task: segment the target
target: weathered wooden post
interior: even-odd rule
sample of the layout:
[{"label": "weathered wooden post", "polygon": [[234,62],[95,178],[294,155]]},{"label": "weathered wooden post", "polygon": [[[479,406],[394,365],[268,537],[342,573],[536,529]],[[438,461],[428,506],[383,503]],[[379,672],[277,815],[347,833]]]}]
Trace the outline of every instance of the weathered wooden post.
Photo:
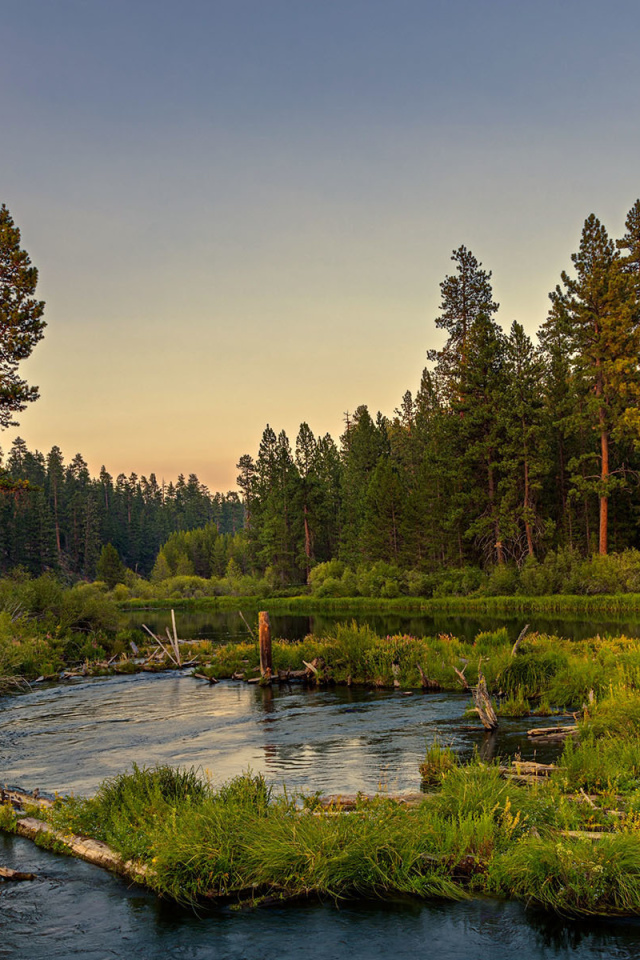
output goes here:
[{"label": "weathered wooden post", "polygon": [[269,615],[267,611],[259,611],[259,640],[260,662],[260,671],[263,678],[270,679],[272,672],[272,650],[270,626]]}]

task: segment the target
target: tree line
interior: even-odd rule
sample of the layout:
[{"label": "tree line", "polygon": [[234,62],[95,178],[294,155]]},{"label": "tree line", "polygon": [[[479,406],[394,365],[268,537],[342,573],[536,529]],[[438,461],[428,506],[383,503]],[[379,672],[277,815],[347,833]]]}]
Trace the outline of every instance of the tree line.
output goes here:
[{"label": "tree line", "polygon": [[34,575],[50,570],[72,578],[94,578],[103,546],[111,543],[125,565],[142,576],[150,574],[161,546],[175,531],[187,531],[213,524],[219,533],[233,535],[242,529],[244,509],[237,492],[211,494],[195,474],[180,475],[175,483],[159,483],[156,476],[119,475],[114,479],[103,466],[98,477],[91,477],[87,464],[79,453],[66,465],[60,448],[55,445],[46,456],[37,451],[31,453],[22,438],[16,438],[2,467],[8,492],[0,498],[0,572],[7,572],[18,565]]},{"label": "tree line", "polygon": [[406,392],[393,416],[372,416],[365,404],[346,417],[344,431],[337,444],[329,434],[317,438],[303,422],[293,448],[285,432],[266,427],[255,459],[247,454],[240,458],[238,482],[245,506],[249,555],[255,571],[271,570],[282,583],[305,583],[316,564],[337,558],[352,566],[388,560],[403,568],[431,571],[445,567],[519,565],[536,561],[552,549],[565,548],[585,556],[639,546],[640,410],[640,199],[627,214],[624,236],[615,242],[594,214],[585,221],[578,250],[550,296],[550,309],[534,341],[517,321],[506,332],[496,319],[500,307],[494,300],[490,274],[464,245],[452,253],[456,269],[441,282],[441,307],[434,324],[448,335],[442,350],[430,351],[417,393]]}]

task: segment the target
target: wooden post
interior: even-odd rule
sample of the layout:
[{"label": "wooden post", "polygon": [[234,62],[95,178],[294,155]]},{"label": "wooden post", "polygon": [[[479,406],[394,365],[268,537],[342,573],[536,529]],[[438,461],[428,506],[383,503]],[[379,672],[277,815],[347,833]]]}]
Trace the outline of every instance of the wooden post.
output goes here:
[{"label": "wooden post", "polygon": [[268,612],[264,611],[259,611],[259,639],[260,661],[260,671],[262,677],[270,678],[272,671],[272,651],[270,625]]}]

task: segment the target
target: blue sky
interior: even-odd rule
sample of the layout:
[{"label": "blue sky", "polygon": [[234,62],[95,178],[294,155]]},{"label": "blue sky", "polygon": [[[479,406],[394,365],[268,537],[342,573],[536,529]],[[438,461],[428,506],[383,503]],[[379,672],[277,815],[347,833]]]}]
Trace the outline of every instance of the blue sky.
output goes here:
[{"label": "blue sky", "polygon": [[583,220],[593,210],[619,236],[627,211],[640,193],[640,8],[638,2],[472,2],[245,0],[176,3],[103,0],[0,3],[0,195],[22,230],[24,245],[39,269],[49,328],[24,370],[43,395],[0,440],[6,451],[16,432],[44,451],[58,442],[69,459],[80,449],[93,469],[174,475],[194,470],[215,488],[232,486],[238,456],[255,450],[266,421],[294,436],[303,419],[317,432],[340,432],[343,412],[363,402],[390,415],[405,389],[417,387],[427,348],[441,342],[433,323],[452,249],[464,242],[491,271],[503,325],[520,319],[532,335],[546,315],[548,293],[576,249]]}]

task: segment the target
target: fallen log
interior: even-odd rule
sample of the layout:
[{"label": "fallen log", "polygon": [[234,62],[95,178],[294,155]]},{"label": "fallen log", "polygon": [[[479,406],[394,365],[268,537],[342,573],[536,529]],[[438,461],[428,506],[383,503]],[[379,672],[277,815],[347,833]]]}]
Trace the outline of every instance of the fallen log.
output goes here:
[{"label": "fallen log", "polygon": [[201,673],[196,672],[192,673],[194,678],[206,681],[211,685],[216,685],[219,681],[215,677],[211,676],[207,676]]},{"label": "fallen log", "polygon": [[578,729],[577,725],[564,725],[566,726],[546,727],[539,727],[528,730],[527,735],[529,739],[553,741],[558,740],[563,740],[570,736],[577,736]]},{"label": "fallen log", "polygon": [[544,764],[531,761],[514,760],[510,766],[501,766],[498,768],[501,774],[505,774],[531,776],[539,778],[547,778],[559,768],[554,764]]},{"label": "fallen log", "polygon": [[36,875],[31,873],[18,871],[8,868],[0,866],[0,877],[6,880],[21,881],[30,881],[36,879]]},{"label": "fallen log", "polygon": [[129,860],[125,861],[123,857],[103,842],[58,830],[44,821],[29,817],[23,817],[16,822],[16,834],[35,841],[39,837],[46,838],[53,843],[61,845],[61,849],[65,852],[131,880],[147,884],[153,876],[153,870],[144,864]]},{"label": "fallen log", "polygon": [[424,793],[392,794],[376,794],[372,795],[359,793],[360,794],[344,794],[326,795],[318,798],[317,804],[323,811],[340,812],[354,811],[359,803],[376,801],[382,799],[390,800],[403,806],[411,807],[419,805],[424,798]]}]

